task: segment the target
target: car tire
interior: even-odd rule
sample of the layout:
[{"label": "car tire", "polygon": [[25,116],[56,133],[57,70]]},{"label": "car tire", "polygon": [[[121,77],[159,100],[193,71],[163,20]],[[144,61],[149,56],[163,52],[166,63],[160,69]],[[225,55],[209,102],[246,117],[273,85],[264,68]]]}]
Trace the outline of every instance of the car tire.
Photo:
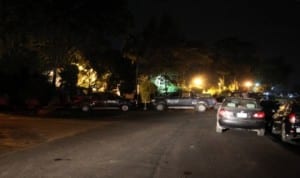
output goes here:
[{"label": "car tire", "polygon": [[204,104],[198,104],[196,107],[196,111],[201,112],[205,112],[207,108]]},{"label": "car tire", "polygon": [[81,110],[84,112],[89,112],[90,111],[90,107],[86,105],[82,106]]},{"label": "car tire", "polygon": [[129,110],[129,106],[127,105],[122,105],[121,108],[121,110],[125,112]]},{"label": "car tire", "polygon": [[165,105],[162,103],[160,103],[156,105],[156,110],[159,111],[164,111],[165,109]]},{"label": "car tire", "polygon": [[281,140],[284,142],[288,141],[287,140],[286,131],[286,127],[284,121],[281,126]]},{"label": "car tire", "polygon": [[216,132],[218,133],[222,133],[224,129],[219,125],[218,121],[217,120],[216,127]]},{"label": "car tire", "polygon": [[257,131],[257,135],[260,136],[264,136],[265,134],[265,129],[260,129],[258,130]]}]

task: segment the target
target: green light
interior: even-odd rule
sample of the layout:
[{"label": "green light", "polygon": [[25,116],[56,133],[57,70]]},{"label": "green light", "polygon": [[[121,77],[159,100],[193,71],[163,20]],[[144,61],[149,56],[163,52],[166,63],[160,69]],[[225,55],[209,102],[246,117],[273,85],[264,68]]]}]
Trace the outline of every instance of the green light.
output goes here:
[{"label": "green light", "polygon": [[160,94],[165,93],[173,93],[178,91],[179,89],[178,87],[169,80],[164,77],[165,76],[159,75],[155,77],[151,80],[155,85],[156,85],[157,89]]}]

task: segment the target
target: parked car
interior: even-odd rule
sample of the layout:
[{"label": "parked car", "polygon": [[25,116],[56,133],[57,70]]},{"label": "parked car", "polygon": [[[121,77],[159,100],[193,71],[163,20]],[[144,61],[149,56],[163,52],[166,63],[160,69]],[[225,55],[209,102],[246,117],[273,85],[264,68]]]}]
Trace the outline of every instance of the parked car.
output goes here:
[{"label": "parked car", "polygon": [[154,106],[156,110],[161,111],[162,111],[166,109],[192,109],[199,112],[204,112],[208,109],[213,108],[216,103],[216,102],[215,98],[209,95],[194,94],[190,92],[182,92],[177,95],[173,95],[160,97],[153,98],[151,102],[152,106]]},{"label": "parked car", "polygon": [[272,122],[271,126],[272,126],[271,132],[276,135],[280,135],[281,140],[285,142],[291,141],[298,140],[300,139],[300,103],[292,101],[290,102],[286,102],[279,106],[279,109],[274,113]]},{"label": "parked car", "polygon": [[265,133],[265,114],[257,100],[252,98],[232,97],[226,97],[223,101],[217,112],[216,129],[216,133],[221,133],[225,130],[230,129],[244,129],[249,130],[256,131],[258,136],[263,136]]},{"label": "parked car", "polygon": [[131,109],[133,105],[130,101],[122,97],[112,93],[106,92],[103,92],[99,93],[93,93],[84,97],[78,98],[71,107],[74,108],[78,108],[85,112],[87,112],[93,110],[116,110],[127,111]]},{"label": "parked car", "polygon": [[269,132],[271,129],[271,125],[273,118],[274,113],[278,110],[280,104],[279,101],[272,99],[271,100],[267,99],[264,99],[260,101],[260,105],[262,106],[263,110],[265,113],[265,118],[267,125],[266,123],[266,128]]}]

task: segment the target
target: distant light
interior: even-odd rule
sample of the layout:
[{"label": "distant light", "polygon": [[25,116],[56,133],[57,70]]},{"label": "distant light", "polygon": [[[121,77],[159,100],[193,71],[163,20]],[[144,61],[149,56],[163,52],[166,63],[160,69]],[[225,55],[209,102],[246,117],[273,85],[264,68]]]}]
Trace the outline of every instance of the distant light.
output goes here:
[{"label": "distant light", "polygon": [[202,81],[201,78],[196,78],[193,80],[193,84],[196,86],[198,86],[202,85]]},{"label": "distant light", "polygon": [[258,83],[255,83],[256,88],[257,87],[260,86],[260,83],[256,82]]},{"label": "distant light", "polygon": [[84,69],[84,67],[80,65],[78,65],[78,67],[79,71],[85,70]]},{"label": "distant light", "polygon": [[200,75],[193,77],[190,83],[190,88],[200,88],[198,89],[203,88],[204,84],[204,80],[203,76],[198,76]]},{"label": "distant light", "polygon": [[254,85],[253,84],[251,81],[250,81],[247,81],[243,84],[248,88]]}]

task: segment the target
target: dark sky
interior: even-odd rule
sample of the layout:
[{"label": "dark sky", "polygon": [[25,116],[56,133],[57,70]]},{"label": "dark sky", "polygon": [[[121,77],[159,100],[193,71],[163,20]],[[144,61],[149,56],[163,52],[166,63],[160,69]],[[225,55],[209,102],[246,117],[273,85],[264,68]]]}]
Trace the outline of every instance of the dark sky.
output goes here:
[{"label": "dark sky", "polygon": [[[152,16],[159,16],[165,13],[170,14],[179,25],[187,38],[193,40],[199,40],[209,44],[219,39],[230,37],[236,37],[241,40],[246,41],[253,42],[265,57],[279,56],[283,56],[288,63],[295,64],[300,58],[300,0],[275,0],[271,1],[262,0],[258,1],[252,0],[212,0],[208,1],[196,0],[129,0],[129,7],[133,14],[136,21],[136,27],[139,31]],[[293,75],[298,75],[299,72]]]}]

